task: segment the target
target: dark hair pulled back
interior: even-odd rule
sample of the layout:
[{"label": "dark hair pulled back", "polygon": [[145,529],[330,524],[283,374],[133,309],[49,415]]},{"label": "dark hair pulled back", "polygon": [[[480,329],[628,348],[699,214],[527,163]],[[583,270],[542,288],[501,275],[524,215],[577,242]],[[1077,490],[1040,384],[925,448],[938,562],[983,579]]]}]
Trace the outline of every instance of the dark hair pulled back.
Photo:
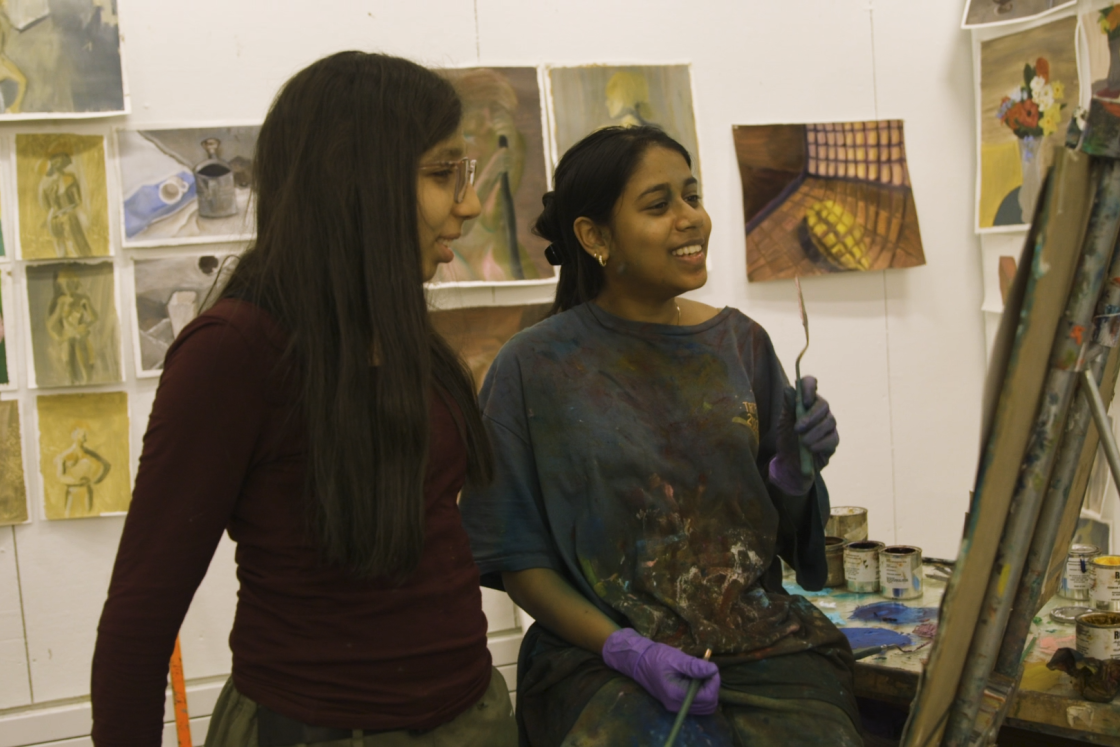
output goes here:
[{"label": "dark hair pulled back", "polygon": [[600,225],[609,226],[617,202],[647,149],[656,146],[679,152],[691,168],[691,158],[686,148],[657,126],[639,126],[635,127],[608,127],[595,131],[571,147],[561,159],[554,173],[554,190],[545,194],[542,199],[544,209],[534,224],[533,232],[552,243],[547,252],[550,262],[560,265],[560,276],[551,315],[597,298],[606,280],[603,269],[594,258],[584,250],[574,232],[574,222],[583,216]]},{"label": "dark hair pulled back", "polygon": [[403,578],[419,565],[424,543],[424,486],[429,459],[431,393],[452,401],[468,452],[468,479],[484,481],[491,475],[491,456],[469,371],[432,327],[423,288],[418,228],[417,181],[421,155],[458,130],[463,107],[451,83],[432,71],[399,57],[350,51],[320,59],[292,77],[279,92],[260,130],[253,167],[258,237],[236,269],[223,295],[252,300],[272,313],[290,332],[289,356],[300,376],[302,413],[306,422],[309,484],[318,539],[327,561],[347,567],[361,577],[388,575]]}]

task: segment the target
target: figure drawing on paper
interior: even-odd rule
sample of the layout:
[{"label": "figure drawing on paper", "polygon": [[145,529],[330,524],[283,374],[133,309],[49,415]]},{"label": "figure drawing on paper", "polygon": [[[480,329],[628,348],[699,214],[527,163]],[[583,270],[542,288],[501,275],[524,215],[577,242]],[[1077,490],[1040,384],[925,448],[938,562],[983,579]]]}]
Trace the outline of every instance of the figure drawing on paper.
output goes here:
[{"label": "figure drawing on paper", "polygon": [[482,205],[482,214],[464,224],[461,237],[451,243],[454,260],[439,267],[434,282],[533,280],[552,277],[555,271],[542,254],[547,243],[531,232],[531,220],[539,210],[540,195],[547,190],[547,182],[541,119],[541,101],[536,70],[532,68],[472,68],[443,71],[459,91],[464,107],[462,126],[467,145],[467,156],[478,161],[474,187]]},{"label": "figure drawing on paper", "polygon": [[876,121],[798,125],[734,126],[733,135],[742,184],[746,232],[747,272],[749,281],[763,281],[801,276],[919,266],[926,264],[907,164],[903,123],[897,119]]},{"label": "figure drawing on paper", "polygon": [[108,223],[104,141],[102,137],[59,134],[19,134],[16,138],[20,239],[23,257],[27,259],[48,259],[83,258],[109,255]]},{"label": "figure drawing on paper", "polygon": [[1023,21],[1038,17],[1059,9],[1065,8],[1075,4],[1076,0],[968,0],[962,28],[972,28],[991,25],[998,25]]},{"label": "figure drawing on paper", "polygon": [[550,75],[555,117],[558,155],[562,155],[573,145],[589,133],[606,126],[657,125],[684,145],[694,157],[694,171],[699,172],[699,154],[692,100],[689,68],[685,65],[663,66],[592,66],[551,69]]},{"label": "figure drawing on paper", "polygon": [[252,161],[260,126],[223,127],[129,131],[118,131],[125,242],[136,245],[212,242],[245,238],[255,231],[250,201],[252,182]]},{"label": "figure drawing on paper", "polygon": [[28,517],[19,416],[18,401],[5,401],[0,403],[0,525],[18,524],[27,521]]},{"label": "figure drawing on paper", "polygon": [[235,264],[230,256],[203,255],[136,260],[134,266],[135,303],[137,312],[140,365],[142,371],[160,371],[168,349],[181,331],[198,313],[216,300]]},{"label": "figure drawing on paper", "polygon": [[125,112],[125,103],[116,0],[0,0],[0,111],[1,115],[33,115],[37,119],[49,119],[53,115],[104,115]]},{"label": "figure drawing on paper", "polygon": [[982,42],[980,46],[980,190],[978,200],[978,229],[1024,226],[1031,222],[1043,179],[1052,161],[1054,148],[1062,145],[1080,94],[1076,55],[1076,17],[1068,17],[1029,30]]},{"label": "figure drawing on paper", "polygon": [[528,328],[545,318],[552,304],[534,304],[523,306],[503,306],[475,307],[433,311],[431,316],[434,327],[466,363],[472,374],[476,388],[481,388],[485,376],[502,346],[518,332]]},{"label": "figure drawing on paper", "polygon": [[85,385],[120,381],[119,329],[114,300],[113,264],[105,262],[96,264],[66,263],[28,266],[26,271],[32,338],[32,347],[37,385],[41,387]]},{"label": "figure drawing on paper", "polygon": [[99,394],[59,395],[39,397],[37,401],[40,425],[40,467],[44,482],[46,514],[48,519],[78,518],[126,510],[130,499],[130,482],[127,472],[129,435],[126,394],[122,392]]}]

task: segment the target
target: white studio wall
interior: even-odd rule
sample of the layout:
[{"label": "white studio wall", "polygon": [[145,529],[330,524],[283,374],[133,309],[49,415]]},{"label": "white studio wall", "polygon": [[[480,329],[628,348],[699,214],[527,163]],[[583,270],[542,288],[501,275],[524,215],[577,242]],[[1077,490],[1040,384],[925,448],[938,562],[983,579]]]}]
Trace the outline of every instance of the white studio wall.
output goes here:
[{"label": "white studio wall", "polygon": [[[118,0],[131,114],[77,123],[0,122],[0,193],[7,255],[0,262],[14,290],[4,297],[5,324],[14,331],[27,330],[25,265],[16,258],[14,134],[55,131],[107,137],[110,234],[122,339],[120,384],[67,388],[66,393],[121,391],[128,393],[133,476],[158,379],[136,374],[133,259],[183,255],[182,248],[123,248],[115,129],[260,122],[280,84],[300,68],[326,54],[350,48],[399,54],[434,67],[620,64],[690,64],[705,202],[713,220],[708,285],[694,296],[716,306],[735,305],[766,327],[789,374],[804,341],[791,280],[747,284],[741,192],[731,125],[900,119],[905,123],[909,166],[927,265],[906,270],[837,274],[803,281],[812,339],[802,370],[816,376],[838,419],[842,445],[825,474],[834,504],[867,506],[873,539],[920,545],[929,556],[955,556],[976,465],[985,350],[980,243],[974,232],[975,121],[970,33],[959,30],[963,1],[916,5],[908,0],[727,0],[688,6],[666,0],[569,0],[563,3],[520,0],[323,0],[314,4],[252,0],[197,0],[192,3]],[[0,531],[0,747],[45,743],[88,744],[90,657],[124,517],[46,521],[37,445],[36,396],[59,392],[29,388],[30,341],[9,334],[8,363],[14,387],[0,391],[0,400],[19,400],[31,521]],[[231,665],[227,640],[236,600],[232,542],[222,542],[180,633],[196,744],[202,743],[210,707]],[[430,297],[439,308],[549,302],[551,286],[434,287]],[[511,680],[521,622],[505,595],[485,595],[493,655]],[[193,250],[217,254],[240,246],[210,244]]]}]

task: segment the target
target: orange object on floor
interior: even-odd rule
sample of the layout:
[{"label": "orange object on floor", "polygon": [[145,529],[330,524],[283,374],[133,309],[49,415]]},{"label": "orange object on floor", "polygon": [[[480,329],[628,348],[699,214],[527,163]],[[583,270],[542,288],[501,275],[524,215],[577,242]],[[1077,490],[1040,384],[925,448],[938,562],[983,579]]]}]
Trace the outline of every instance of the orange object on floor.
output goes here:
[{"label": "orange object on floor", "polygon": [[189,719],[180,643],[177,636],[170,664],[170,675],[173,697],[177,736],[179,747],[193,747]]}]

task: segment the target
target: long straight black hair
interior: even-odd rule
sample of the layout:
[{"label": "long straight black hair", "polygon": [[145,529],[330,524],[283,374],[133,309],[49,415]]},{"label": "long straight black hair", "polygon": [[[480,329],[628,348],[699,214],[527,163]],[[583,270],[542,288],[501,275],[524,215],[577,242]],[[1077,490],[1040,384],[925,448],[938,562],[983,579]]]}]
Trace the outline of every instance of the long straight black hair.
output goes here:
[{"label": "long straight black hair", "polygon": [[401,58],[350,51],[323,58],[292,77],[278,94],[260,131],[253,165],[258,238],[238,265],[223,295],[251,299],[273,314],[291,332],[289,356],[299,374],[308,442],[308,487],[314,498],[315,527],[326,561],[345,566],[361,577],[390,576],[403,579],[420,563],[424,536],[424,486],[428,465],[430,393],[457,405],[459,428],[468,449],[468,480],[484,482],[492,475],[492,455],[482,425],[470,372],[432,327],[424,294],[418,230],[417,179],[421,154],[458,130],[462,106],[451,84],[428,69]]},{"label": "long straight black hair", "polygon": [[533,232],[552,243],[548,253],[550,262],[560,264],[560,275],[551,314],[555,314],[596,298],[602,290],[605,280],[603,269],[582,247],[574,232],[574,222],[583,216],[602,226],[609,226],[615,206],[646,151],[655,145],[680,153],[691,168],[691,158],[686,148],[657,126],[648,125],[635,127],[606,127],[591,133],[570,148],[561,159],[554,173],[554,190],[545,194],[542,199],[544,210],[534,223]]}]

